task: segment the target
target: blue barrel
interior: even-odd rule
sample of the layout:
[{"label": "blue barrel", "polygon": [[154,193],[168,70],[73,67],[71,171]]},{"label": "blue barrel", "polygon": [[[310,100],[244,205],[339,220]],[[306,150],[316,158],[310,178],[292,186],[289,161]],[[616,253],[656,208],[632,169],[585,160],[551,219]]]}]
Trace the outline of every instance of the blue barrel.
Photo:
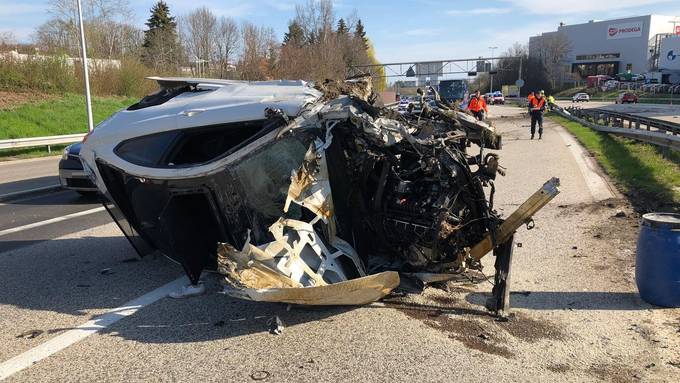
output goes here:
[{"label": "blue barrel", "polygon": [[643,215],[642,226],[637,245],[636,268],[636,281],[641,298],[652,304],[667,307],[680,307],[680,214],[664,213],[650,213]]}]

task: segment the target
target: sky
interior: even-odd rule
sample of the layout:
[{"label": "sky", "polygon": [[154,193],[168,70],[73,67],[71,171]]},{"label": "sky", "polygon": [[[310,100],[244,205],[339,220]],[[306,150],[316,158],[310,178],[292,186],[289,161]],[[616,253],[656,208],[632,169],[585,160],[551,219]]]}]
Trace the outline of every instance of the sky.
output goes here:
[{"label": "sky", "polygon": [[[555,30],[560,22],[575,24],[583,22],[649,14],[680,16],[680,0],[486,0],[482,1],[396,0],[334,0],[334,9],[337,17],[347,16],[356,10],[364,25],[368,36],[375,46],[377,58],[384,63],[405,61],[453,59],[486,56],[491,54],[490,46],[497,46],[496,54],[502,53],[516,42],[527,43],[530,36]],[[177,16],[187,13],[201,5],[209,8],[217,15],[231,16],[238,21],[249,21],[259,25],[272,26],[281,39],[286,30],[288,22],[295,14],[295,3],[304,4],[308,0],[166,0],[172,13]],[[11,31],[21,42],[29,42],[35,28],[49,19],[49,0],[0,0],[0,32]],[[155,0],[130,0],[134,15],[134,23],[142,27]]]}]

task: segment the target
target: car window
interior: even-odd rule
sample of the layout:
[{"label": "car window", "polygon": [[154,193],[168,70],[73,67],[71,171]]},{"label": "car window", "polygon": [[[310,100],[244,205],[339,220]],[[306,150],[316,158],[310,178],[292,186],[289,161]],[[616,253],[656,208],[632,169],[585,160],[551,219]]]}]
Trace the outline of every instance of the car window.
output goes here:
[{"label": "car window", "polygon": [[270,143],[265,147],[250,154],[246,158],[234,165],[234,172],[246,193],[246,205],[268,218],[279,217],[283,209],[291,179],[291,169],[297,169],[301,164],[307,149],[299,139],[294,137],[288,137]]}]

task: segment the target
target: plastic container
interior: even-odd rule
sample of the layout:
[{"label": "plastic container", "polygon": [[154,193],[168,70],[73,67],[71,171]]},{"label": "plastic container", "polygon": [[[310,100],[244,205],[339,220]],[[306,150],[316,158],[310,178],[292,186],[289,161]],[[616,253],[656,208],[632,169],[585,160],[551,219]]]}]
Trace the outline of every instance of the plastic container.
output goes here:
[{"label": "plastic container", "polygon": [[641,298],[652,304],[667,307],[680,307],[680,214],[664,213],[650,213],[644,215],[637,246],[636,267],[636,281]]}]

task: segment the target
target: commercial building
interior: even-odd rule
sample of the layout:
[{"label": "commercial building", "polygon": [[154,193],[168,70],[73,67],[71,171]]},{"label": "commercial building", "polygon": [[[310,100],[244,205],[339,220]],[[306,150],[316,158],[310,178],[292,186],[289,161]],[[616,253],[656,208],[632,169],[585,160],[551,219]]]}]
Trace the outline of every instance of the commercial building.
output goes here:
[{"label": "commercial building", "polygon": [[588,76],[597,75],[614,75],[621,72],[644,73],[658,70],[662,52],[663,40],[676,34],[680,35],[680,17],[653,15],[642,16],[602,21],[590,21],[586,23],[570,25],[561,24],[556,31],[543,33],[539,36],[531,37],[529,41],[529,56],[541,58],[551,54],[550,49],[559,49],[560,45],[568,48],[565,56],[561,61],[564,66],[562,82],[584,79]]}]

